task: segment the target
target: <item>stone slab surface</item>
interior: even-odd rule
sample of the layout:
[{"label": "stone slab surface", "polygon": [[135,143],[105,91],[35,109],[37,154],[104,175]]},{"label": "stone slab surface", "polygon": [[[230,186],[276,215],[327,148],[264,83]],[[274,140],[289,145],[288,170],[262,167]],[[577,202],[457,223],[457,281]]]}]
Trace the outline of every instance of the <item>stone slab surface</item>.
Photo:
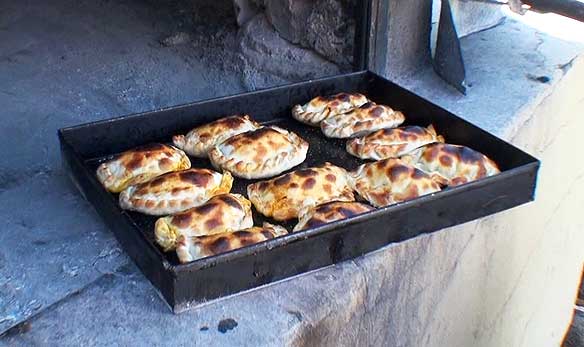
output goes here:
[{"label": "stone slab surface", "polygon": [[[553,86],[562,78],[573,60],[584,51],[584,38],[575,41],[562,39],[537,30],[510,17],[504,24],[489,30],[477,33],[460,41],[466,69],[467,95],[463,95],[440,79],[429,65],[413,76],[391,76],[394,81],[488,131],[504,138],[510,138],[533,113],[534,108],[554,90]],[[576,25],[569,20],[565,30],[584,30],[581,24]],[[566,24],[552,15],[551,18],[557,25]],[[533,25],[539,24],[541,20],[547,21],[550,16],[546,15]],[[531,13],[527,19],[537,16]]]},{"label": "stone slab surface", "polygon": [[[411,87],[483,127],[509,139],[544,160],[536,203],[481,220],[386,247],[363,257],[257,290],[207,304],[184,314],[172,315],[143,276],[117,251],[115,242],[88,206],[79,199],[48,155],[58,158],[54,129],[63,124],[77,123],[83,113],[103,118],[112,114],[70,111],[66,119],[50,114],[44,128],[54,128],[36,137],[49,148],[34,154],[22,150],[21,158],[9,152],[5,154],[29,176],[4,186],[0,216],[9,222],[7,229],[20,232],[2,233],[0,275],[1,300],[11,304],[4,317],[16,312],[25,312],[18,317],[36,316],[0,338],[0,345],[12,346],[147,345],[276,345],[309,346],[371,345],[422,346],[436,345],[519,346],[557,345],[569,321],[572,297],[565,293],[575,293],[582,262],[581,248],[583,223],[575,217],[575,206],[584,206],[584,168],[573,165],[579,129],[584,125],[574,112],[584,107],[577,93],[584,75],[584,61],[574,59],[583,50],[577,45],[555,39],[510,21],[501,27],[463,39],[463,50],[474,60],[468,67],[474,82],[468,96],[474,103],[447,91],[427,71]],[[14,132],[39,131],[25,123],[8,121],[0,127],[4,139]],[[28,88],[59,89],[61,84],[45,86],[46,74],[28,75]],[[22,101],[22,105],[36,104],[19,117],[33,121],[42,108],[36,98]],[[508,42],[517,30],[529,39]],[[544,74],[552,79],[544,83],[531,78]],[[35,171],[37,161],[44,161],[48,169]],[[195,94],[203,91],[186,88],[171,89]],[[505,63],[493,68],[492,62],[506,56]],[[28,61],[27,68],[15,69],[25,76],[32,63]],[[556,48],[550,52],[538,51],[549,44]],[[71,99],[61,96],[61,103],[68,107]],[[90,105],[108,104],[96,97]],[[71,249],[64,249],[62,240],[68,240]],[[136,110],[151,105],[131,104]],[[500,92],[485,95],[495,86]],[[93,89],[80,84],[86,93]],[[518,126],[516,115],[523,117]],[[20,76],[13,83],[23,83]],[[494,99],[494,94],[507,96]]]},{"label": "stone slab surface", "polygon": [[226,94],[234,94],[243,91],[240,74],[224,72],[221,58],[203,55],[193,56],[195,42],[185,46],[162,47],[159,41],[179,29],[184,18],[176,15],[169,3],[155,5],[130,1],[34,1],[20,2],[0,0],[0,217],[3,226],[0,235],[0,332],[5,330],[92,283],[106,273],[110,273],[128,261],[116,242],[89,205],[83,201],[61,169],[58,141],[56,134],[58,128],[106,118],[165,107]]}]

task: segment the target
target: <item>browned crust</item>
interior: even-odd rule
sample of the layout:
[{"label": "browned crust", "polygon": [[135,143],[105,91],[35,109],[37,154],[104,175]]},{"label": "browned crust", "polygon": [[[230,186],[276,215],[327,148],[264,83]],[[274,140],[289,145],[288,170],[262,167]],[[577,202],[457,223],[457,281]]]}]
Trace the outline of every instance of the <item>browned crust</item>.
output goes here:
[{"label": "browned crust", "polygon": [[374,208],[365,204],[357,202],[352,202],[334,201],[312,207],[300,213],[300,219],[298,223],[294,228],[293,231],[297,231],[317,227],[325,224],[355,216],[375,209]]},{"label": "browned crust", "polygon": [[207,152],[214,146],[223,140],[241,133],[259,128],[261,125],[256,122],[248,115],[236,115],[225,117],[209,123],[200,126],[193,129],[185,135],[177,135],[173,137],[173,142],[175,146],[184,150],[190,155],[203,158],[207,157]]},{"label": "browned crust", "polygon": [[154,143],[129,150],[118,155],[113,159],[100,165],[96,171],[97,178],[108,191],[116,193],[120,192],[129,186],[145,182],[155,177],[168,172],[182,170],[190,168],[191,164],[189,159],[183,151],[172,146],[158,143]]},{"label": "browned crust", "polygon": [[495,162],[483,154],[465,146],[440,143],[435,143],[423,147],[416,150],[403,159],[440,180],[443,185],[455,186],[497,174],[500,170]]},{"label": "browned crust", "polygon": [[351,139],[347,141],[346,146],[347,152],[354,156],[364,159],[369,159],[378,160],[390,158],[398,158],[422,146],[435,142],[444,142],[443,137],[436,134],[435,128],[431,125],[426,128],[415,126],[409,126],[379,130],[365,136]]},{"label": "browned crust", "polygon": [[120,193],[119,198],[120,205],[123,209],[132,210],[151,215],[164,215],[177,213],[199,205],[216,195],[227,193],[231,190],[233,179],[229,172],[221,173],[212,170],[198,168],[175,172],[167,173],[147,182],[129,187]]},{"label": "browned crust", "polygon": [[[354,201],[354,195],[347,178],[347,173],[344,169],[326,162],[322,166],[297,170],[270,180],[258,182],[248,185],[247,190],[249,198],[260,213],[280,221],[296,218],[302,208],[334,200],[345,201]],[[330,176],[336,176],[333,181]]]},{"label": "browned crust", "polygon": [[238,231],[221,233],[213,235],[196,237],[180,237],[176,249],[179,260],[183,263],[189,262],[198,259],[223,253],[261,242],[280,236],[287,234],[286,229],[280,226],[265,223],[260,227],[256,226]]},{"label": "browned crust", "polygon": [[[234,136],[212,149],[209,153],[210,160],[214,166],[231,172],[235,176],[250,179],[271,177],[302,163],[305,159],[309,146],[307,142],[294,133],[274,126],[259,129]],[[230,147],[234,149],[228,156],[222,150]],[[253,152],[252,157],[244,151]],[[237,158],[237,156],[246,157],[248,158]]]},{"label": "browned crust", "polygon": [[155,228],[155,235],[157,243],[166,251],[174,249],[180,236],[202,236],[244,229],[252,226],[253,222],[251,212],[251,202],[241,195],[237,194],[222,194],[212,198],[204,204],[174,215],[160,218],[156,221]]},{"label": "browned crust", "polygon": [[329,117],[320,123],[321,130],[327,137],[338,138],[346,138],[358,136],[362,136],[380,129],[397,127],[405,121],[405,116],[400,111],[394,111],[391,107],[384,105],[380,105],[370,102],[348,112]]},{"label": "browned crust", "polygon": [[358,194],[374,206],[381,207],[415,198],[419,196],[439,191],[441,186],[428,175],[422,171],[398,159],[391,158],[361,165],[361,166],[354,171],[350,173],[351,180],[353,187]]},{"label": "browned crust", "polygon": [[304,105],[295,105],[292,109],[292,116],[297,120],[311,126],[319,126],[320,122],[329,117],[345,112],[349,111],[354,108],[363,105],[369,101],[364,95],[357,93],[338,93],[338,94],[327,96],[319,96],[314,98]]}]

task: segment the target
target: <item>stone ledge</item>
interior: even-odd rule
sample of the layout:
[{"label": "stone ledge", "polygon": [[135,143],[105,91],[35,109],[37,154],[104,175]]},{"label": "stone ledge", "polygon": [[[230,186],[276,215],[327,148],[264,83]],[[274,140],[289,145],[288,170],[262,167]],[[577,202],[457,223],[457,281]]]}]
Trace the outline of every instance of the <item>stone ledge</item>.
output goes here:
[{"label": "stone ledge", "polygon": [[[477,33],[460,40],[465,62],[468,88],[467,95],[462,95],[439,78],[429,66],[415,75],[393,79],[399,84],[409,89],[486,130],[503,138],[510,139],[533,114],[534,109],[549,95],[553,92],[570,67],[576,57],[584,52],[584,40],[577,42],[570,42],[545,34],[510,17],[505,23],[494,28]],[[542,15],[529,14],[530,17]]]}]

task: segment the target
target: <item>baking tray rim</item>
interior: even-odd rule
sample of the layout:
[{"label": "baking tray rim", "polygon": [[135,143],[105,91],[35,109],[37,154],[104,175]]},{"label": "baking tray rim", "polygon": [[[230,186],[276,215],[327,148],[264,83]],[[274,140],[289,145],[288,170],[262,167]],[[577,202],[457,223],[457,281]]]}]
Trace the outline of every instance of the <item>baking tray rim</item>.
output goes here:
[{"label": "baking tray rim", "polygon": [[[164,268],[170,271],[175,277],[179,273],[196,271],[241,258],[254,255],[258,253],[285,246],[290,243],[313,237],[342,228],[347,225],[359,224],[368,220],[391,214],[409,208],[414,208],[419,205],[449,196],[463,194],[471,190],[478,189],[493,182],[506,179],[506,178],[534,171],[536,172],[540,165],[540,161],[534,158],[532,162],[503,171],[498,174],[439,191],[435,193],[420,196],[414,199],[375,209],[346,219],[335,221],[316,227],[294,232],[261,242],[219,254],[198,259],[191,262],[180,264],[171,264],[164,256],[161,250],[148,239],[147,243],[156,253]],[[80,163],[83,170],[93,186],[101,191],[102,195],[107,193],[99,183],[94,175],[89,171],[80,155],[76,152],[71,144],[67,143],[68,148]],[[126,211],[116,205],[114,206],[120,213],[120,217],[125,218],[134,231],[140,234],[142,238],[146,238],[142,229]],[[109,199],[106,203],[112,203]]]},{"label": "baking tray rim", "polygon": [[[279,237],[216,255],[202,258],[183,264],[173,264],[167,260],[161,250],[147,238],[142,229],[127,212],[116,205],[112,206],[118,210],[121,218],[125,218],[131,227],[145,239],[150,248],[154,251],[165,269],[169,270],[176,277],[179,273],[196,271],[236,259],[249,256],[283,246],[296,241],[313,237],[342,228],[347,225],[356,224],[388,214],[396,212],[447,196],[461,194],[488,185],[492,182],[532,171],[536,172],[540,165],[540,161],[531,155],[476,125],[458,116],[427,99],[394,82],[367,70],[359,71],[313,79],[236,94],[217,97],[126,115],[60,128],[58,132],[58,137],[77,161],[93,188],[97,188],[103,197],[104,190],[95,177],[86,166],[84,157],[76,149],[74,144],[70,142],[68,134],[80,129],[91,127],[98,127],[124,120],[131,120],[140,121],[141,117],[155,113],[188,107],[211,102],[227,101],[231,99],[248,97],[266,92],[282,90],[311,83],[332,80],[340,78],[348,78],[361,76],[365,79],[375,77],[388,82],[426,102],[442,109],[452,117],[477,128],[488,135],[501,141],[523,155],[526,159],[526,163],[503,171],[496,175],[453,187],[431,194],[421,196],[411,200],[376,209],[347,219],[336,221],[320,226],[296,232],[290,232]],[[111,205],[111,200],[106,202]]]}]

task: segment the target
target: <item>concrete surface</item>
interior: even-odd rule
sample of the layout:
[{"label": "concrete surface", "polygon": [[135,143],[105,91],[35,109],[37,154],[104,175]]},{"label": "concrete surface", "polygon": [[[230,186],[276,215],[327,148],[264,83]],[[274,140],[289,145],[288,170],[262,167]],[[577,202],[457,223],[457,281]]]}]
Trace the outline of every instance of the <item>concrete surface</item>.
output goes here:
[{"label": "concrete surface", "polygon": [[[505,17],[503,10],[503,5],[499,5],[490,3],[472,0],[450,0],[450,4],[457,33],[459,37],[461,37],[493,27],[501,23]],[[436,0],[432,2],[432,30],[437,29],[437,24],[439,19],[441,0]]]},{"label": "concrete surface", "polygon": [[[584,121],[577,113],[584,107],[581,91],[584,78],[584,46],[539,33],[513,21],[462,40],[471,87],[466,98],[455,93],[425,70],[413,79],[400,82],[525,149],[543,160],[536,202],[485,219],[392,245],[363,257],[250,292],[210,303],[182,315],[172,316],[148,282],[125,257],[90,207],[82,201],[59,169],[55,128],[97,118],[160,107],[189,98],[202,99],[220,90],[226,93],[241,88],[236,74],[227,86],[216,86],[208,68],[189,57],[186,47],[159,48],[154,42],[176,30],[157,7],[138,7],[135,2],[99,2],[110,18],[120,16],[118,25],[99,25],[99,12],[87,16],[70,2],[62,10],[71,12],[67,20],[50,22],[52,7],[40,2],[28,9],[26,17],[6,1],[0,4],[0,62],[0,77],[9,76],[8,82],[0,80],[1,128],[2,147],[0,213],[7,231],[0,235],[0,320],[2,330],[26,320],[0,337],[0,346],[153,345],[280,345],[303,346],[327,345],[466,346],[558,346],[569,323],[583,261],[584,225],[575,215],[584,203],[584,167],[577,162],[579,133]],[[99,42],[112,38],[131,41],[131,49],[122,55],[101,53]],[[88,55],[98,53],[103,65],[85,72]],[[52,48],[60,46],[76,58],[62,63]],[[133,24],[150,33],[139,39],[123,30]],[[55,33],[71,35],[75,45],[54,39]],[[73,33],[87,26],[87,34],[78,39]],[[43,24],[38,32],[28,33],[39,23]],[[192,79],[204,82],[192,86]],[[122,96],[129,89],[131,97]]]},{"label": "concrete surface", "polygon": [[[105,273],[110,273],[128,261],[111,234],[97,218],[91,207],[82,200],[62,172],[56,134],[58,128],[104,118],[149,110],[243,91],[241,74],[224,70],[221,59],[209,55],[211,50],[194,55],[197,42],[184,46],[163,47],[158,42],[179,29],[184,20],[171,2],[166,1],[155,5],[132,0],[118,1],[63,1],[55,2],[35,1],[19,2],[0,0],[0,139],[0,214],[4,232],[0,233],[0,331],[3,331],[91,284]],[[200,32],[206,28],[195,26]]]}]

